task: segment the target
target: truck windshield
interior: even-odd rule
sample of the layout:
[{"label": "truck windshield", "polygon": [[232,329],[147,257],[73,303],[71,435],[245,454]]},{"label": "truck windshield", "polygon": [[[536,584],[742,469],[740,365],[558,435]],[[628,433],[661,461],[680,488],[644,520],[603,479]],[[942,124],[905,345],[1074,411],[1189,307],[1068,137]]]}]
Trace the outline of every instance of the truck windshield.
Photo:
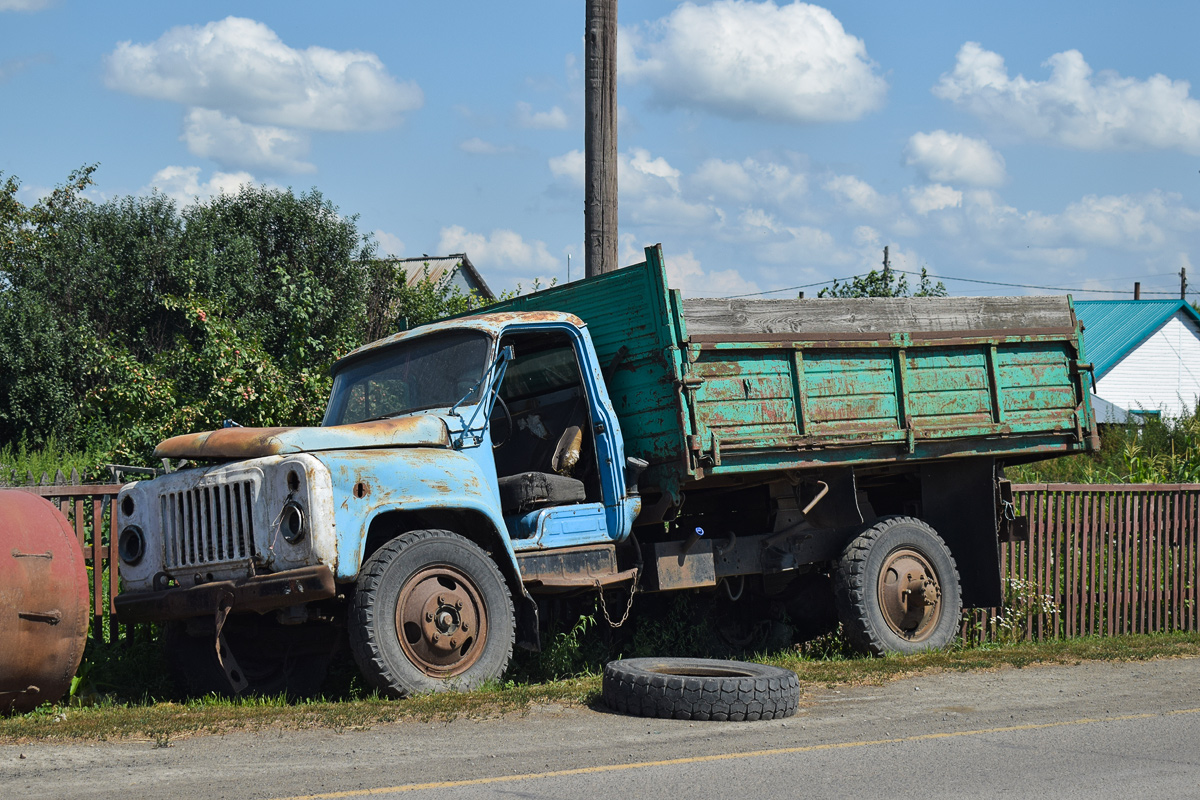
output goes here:
[{"label": "truck windshield", "polygon": [[485,333],[474,331],[450,331],[421,337],[389,347],[350,363],[335,374],[330,402],[323,422],[325,426],[348,424],[384,417],[396,416],[424,409],[450,407],[462,399],[480,379],[485,369],[490,339]]}]

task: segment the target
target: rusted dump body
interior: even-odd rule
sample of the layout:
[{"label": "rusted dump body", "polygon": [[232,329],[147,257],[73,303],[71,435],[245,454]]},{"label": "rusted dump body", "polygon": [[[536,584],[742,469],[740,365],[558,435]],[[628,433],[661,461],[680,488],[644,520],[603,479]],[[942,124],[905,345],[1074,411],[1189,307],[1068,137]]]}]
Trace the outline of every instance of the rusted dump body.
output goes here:
[{"label": "rusted dump body", "polygon": [[0,505],[5,511],[0,517],[0,713],[26,712],[42,703],[57,701],[68,690],[83,653],[88,627],[89,589],[82,550],[67,520],[48,500],[28,492],[0,490]]},{"label": "rusted dump body", "polygon": [[330,427],[290,427],[254,428],[234,427],[173,437],[159,444],[154,453],[155,458],[184,458],[196,460],[238,460],[274,455],[355,448],[377,448],[407,446],[449,447],[450,440],[445,424],[437,416],[421,415],[400,418],[384,419]]},{"label": "rusted dump body", "polygon": [[673,495],[698,482],[737,482],[834,465],[865,467],[978,456],[997,459],[1035,459],[1091,450],[1098,446],[1078,323],[1069,297],[897,298],[782,300],[686,300],[667,286],[660,247],[647,248],[647,262],[489,307],[489,311],[553,310],[574,313],[587,323],[620,421],[628,455],[649,461],[642,489]]}]

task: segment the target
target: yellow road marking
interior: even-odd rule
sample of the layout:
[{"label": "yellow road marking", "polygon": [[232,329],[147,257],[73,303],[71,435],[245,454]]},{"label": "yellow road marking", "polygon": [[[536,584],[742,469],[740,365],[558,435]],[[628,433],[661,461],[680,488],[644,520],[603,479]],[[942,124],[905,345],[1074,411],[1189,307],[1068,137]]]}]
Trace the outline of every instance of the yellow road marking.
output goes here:
[{"label": "yellow road marking", "polygon": [[1009,732],[1029,731],[1106,722],[1117,722],[1176,715],[1200,713],[1200,707],[1157,713],[1145,713],[1103,718],[1082,718],[1068,721],[1007,726],[964,731],[932,733],[885,739],[821,744],[752,751],[588,767],[564,770],[499,776],[464,780],[421,783],[276,798],[273,800],[334,800],[422,790],[476,786],[519,781],[583,775],[656,767],[681,765],[832,750]]}]

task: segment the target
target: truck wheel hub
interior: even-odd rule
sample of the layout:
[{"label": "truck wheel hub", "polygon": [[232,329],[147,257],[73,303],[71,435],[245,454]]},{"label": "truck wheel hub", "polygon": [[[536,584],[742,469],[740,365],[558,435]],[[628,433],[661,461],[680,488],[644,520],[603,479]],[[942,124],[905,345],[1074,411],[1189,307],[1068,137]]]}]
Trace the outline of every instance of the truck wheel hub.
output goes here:
[{"label": "truck wheel hub", "polygon": [[445,678],[460,674],[470,668],[481,656],[487,633],[487,620],[485,607],[479,591],[464,573],[448,565],[426,567],[413,575],[402,588],[397,599],[395,618],[399,644],[411,662],[430,677]]},{"label": "truck wheel hub", "polygon": [[926,558],[915,549],[901,548],[889,554],[882,565],[878,586],[879,604],[885,621],[892,630],[910,641],[920,641],[928,638],[936,627],[940,618],[941,604],[941,593],[936,573]]}]

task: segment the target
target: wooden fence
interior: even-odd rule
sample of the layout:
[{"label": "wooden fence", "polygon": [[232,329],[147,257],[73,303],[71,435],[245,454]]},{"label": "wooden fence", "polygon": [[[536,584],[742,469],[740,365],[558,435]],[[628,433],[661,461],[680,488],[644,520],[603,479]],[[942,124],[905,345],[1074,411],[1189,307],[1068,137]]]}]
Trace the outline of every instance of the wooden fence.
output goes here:
[{"label": "wooden fence", "polygon": [[1014,486],[1016,512],[1031,519],[1029,542],[1001,544],[1001,559],[1006,591],[1006,608],[982,610],[969,615],[963,634],[978,641],[1017,638],[1043,639],[1087,635],[1108,635],[1200,629],[1200,606],[1197,602],[1197,585],[1200,574],[1200,484],[1083,485],[1077,484],[1031,484]]},{"label": "wooden fence", "polygon": [[[91,601],[92,618],[89,628],[89,637],[99,642],[117,642],[121,626],[116,621],[114,601],[119,589],[117,544],[118,540],[119,510],[115,501],[122,484],[80,484],[76,474],[67,479],[60,473],[53,480],[44,475],[40,482],[13,486],[6,482],[0,484],[0,488],[12,488],[32,492],[48,499],[63,513],[78,538],[87,568]],[[125,626],[126,638],[130,632],[129,626]]]},{"label": "wooden fence", "polygon": [[[1002,571],[1006,588],[1006,608],[968,612],[963,627],[964,637],[975,642],[1020,638],[1036,639],[1200,629],[1200,605],[1197,594],[1200,577],[1200,484],[1087,485],[1073,484],[1014,485],[1016,512],[1031,519],[1029,542],[1001,544]],[[56,483],[43,478],[42,484],[15,486],[48,498],[60,508],[78,536],[89,570],[93,618],[90,635],[99,641],[116,642],[122,627],[114,614],[113,600],[119,588],[117,537],[120,513],[115,500],[121,484],[72,485],[59,476]]]}]

